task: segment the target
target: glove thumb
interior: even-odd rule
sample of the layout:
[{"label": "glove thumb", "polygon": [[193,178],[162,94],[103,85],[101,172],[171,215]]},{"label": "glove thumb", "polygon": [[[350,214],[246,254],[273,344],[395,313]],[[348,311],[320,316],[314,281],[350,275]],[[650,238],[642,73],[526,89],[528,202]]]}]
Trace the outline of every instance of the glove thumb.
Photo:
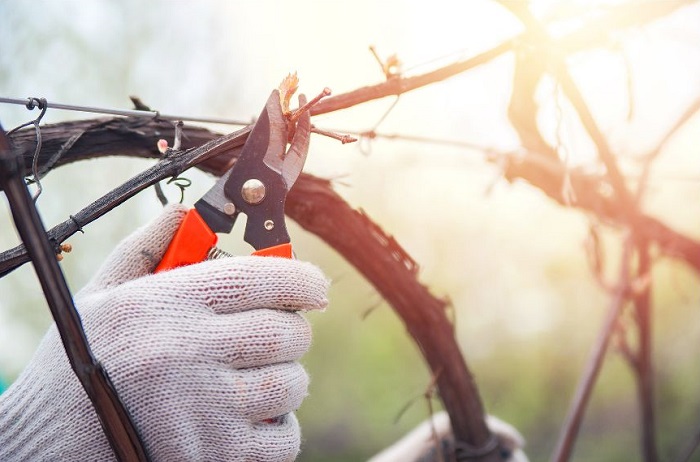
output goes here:
[{"label": "glove thumb", "polygon": [[121,242],[109,256],[97,273],[81,292],[86,293],[101,290],[119,285],[123,283],[152,273],[155,268],[162,258],[174,234],[187,212],[187,208],[181,204],[173,204],[165,207],[161,215],[147,225],[137,230]]}]

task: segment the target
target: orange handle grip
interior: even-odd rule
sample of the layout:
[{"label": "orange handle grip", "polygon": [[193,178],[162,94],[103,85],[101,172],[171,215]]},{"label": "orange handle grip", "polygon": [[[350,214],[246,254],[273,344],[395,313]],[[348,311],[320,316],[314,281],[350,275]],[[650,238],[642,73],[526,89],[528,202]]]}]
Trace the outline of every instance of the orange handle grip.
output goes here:
[{"label": "orange handle grip", "polygon": [[292,248],[291,243],[282,244],[258,250],[252,253],[252,255],[257,256],[261,256],[268,257],[268,256],[285,258],[292,259],[293,257]]},{"label": "orange handle grip", "polygon": [[209,227],[199,214],[196,209],[191,209],[187,213],[184,219],[180,225],[168,247],[163,258],[157,267],[154,272],[157,273],[178,267],[201,262],[205,260],[209,252],[216,244],[218,237]]}]

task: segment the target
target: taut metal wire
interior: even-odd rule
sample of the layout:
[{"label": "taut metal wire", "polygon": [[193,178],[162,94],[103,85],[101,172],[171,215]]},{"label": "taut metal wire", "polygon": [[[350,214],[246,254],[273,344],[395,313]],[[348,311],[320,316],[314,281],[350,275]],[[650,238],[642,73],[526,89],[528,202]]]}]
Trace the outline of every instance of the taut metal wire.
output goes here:
[{"label": "taut metal wire", "polygon": [[[82,112],[130,117],[156,118],[170,120],[178,120],[192,122],[208,123],[228,125],[246,126],[252,123],[252,121],[244,121],[220,118],[184,116],[163,114],[158,111],[142,110],[132,110],[105,108],[67,104],[45,101],[46,107],[59,110],[75,111]],[[30,97],[23,99],[0,97],[0,103],[21,105],[26,107],[39,98]]]}]

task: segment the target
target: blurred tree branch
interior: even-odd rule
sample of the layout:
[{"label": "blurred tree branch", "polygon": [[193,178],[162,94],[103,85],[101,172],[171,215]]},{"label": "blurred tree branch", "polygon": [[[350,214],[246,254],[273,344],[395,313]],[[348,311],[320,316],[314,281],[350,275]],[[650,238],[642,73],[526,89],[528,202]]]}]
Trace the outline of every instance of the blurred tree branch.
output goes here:
[{"label": "blurred tree branch", "polygon": [[560,434],[558,442],[551,460],[555,462],[567,461],[571,456],[578,432],[582,423],[585,411],[592,394],[593,386],[600,372],[606,352],[620,314],[628,299],[629,293],[629,283],[631,271],[631,259],[635,242],[630,234],[625,240],[618,278],[605,320],[591,352],[582,377],[575,392],[574,397]]},{"label": "blurred tree branch", "polygon": [[[633,295],[639,347],[635,353],[626,348],[626,356],[635,375],[638,390],[641,420],[641,445],[645,462],[658,462],[656,438],[653,385],[654,379],[651,349],[651,262],[649,252],[649,241],[641,235],[633,239],[631,234],[626,243],[622,272],[614,297],[613,307],[575,395],[552,460],[558,462],[569,461],[585,409],[607,350],[607,343],[627,296],[625,292],[633,285],[629,268],[630,248],[636,246],[638,257],[638,277],[645,282],[641,293]],[[545,47],[545,54],[551,61],[544,66],[540,64],[541,57],[534,57],[538,69],[549,67],[553,76],[561,85],[594,145],[602,162],[605,166],[606,175],[614,193],[613,197],[615,214],[630,233],[638,231],[643,225],[640,219],[640,202],[647,183],[651,164],[664,144],[681,125],[698,110],[698,102],[693,103],[661,141],[658,148],[647,155],[636,196],[631,193],[619,168],[617,160],[567,68],[566,57],[547,33],[546,27],[535,18],[523,4],[500,0],[498,1],[521,21],[529,34]],[[653,10],[666,12],[670,2],[663,4],[655,4]],[[522,82],[515,81],[514,98],[518,88],[522,88]],[[535,86],[529,83],[526,88],[533,96]],[[521,129],[518,133],[526,142]]]},{"label": "blurred tree branch", "polygon": [[[529,31],[527,31],[473,57],[453,63],[429,72],[413,76],[395,76],[380,83],[359,88],[349,92],[329,97],[321,101],[312,108],[312,115],[319,115],[347,108],[372,100],[394,95],[399,95],[449,78],[491,61],[511,51],[516,50],[523,44],[530,41]],[[563,37],[557,39],[557,47],[564,54],[570,54],[604,45],[610,40],[611,34],[623,29],[642,26],[663,17],[697,0],[669,0],[662,2],[642,2],[632,1],[608,8],[603,16],[590,18],[572,32]],[[508,8],[517,5],[522,5],[526,2],[514,2],[506,0],[498,3]]]}]

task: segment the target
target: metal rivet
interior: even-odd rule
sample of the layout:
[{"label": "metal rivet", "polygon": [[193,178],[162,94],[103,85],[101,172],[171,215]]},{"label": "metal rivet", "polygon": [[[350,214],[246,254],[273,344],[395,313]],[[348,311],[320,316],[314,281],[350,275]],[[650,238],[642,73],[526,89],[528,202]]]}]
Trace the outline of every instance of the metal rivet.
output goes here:
[{"label": "metal rivet", "polygon": [[273,220],[266,220],[264,223],[264,225],[265,229],[269,231],[273,229],[275,225]]},{"label": "metal rivet", "polygon": [[224,213],[230,216],[234,215],[236,212],[236,208],[234,204],[232,203],[226,203],[223,208]]},{"label": "metal rivet", "polygon": [[256,179],[248,179],[243,185],[241,191],[242,196],[245,201],[250,204],[256,204],[261,203],[264,198],[266,193],[266,189],[264,184],[260,180]]}]

